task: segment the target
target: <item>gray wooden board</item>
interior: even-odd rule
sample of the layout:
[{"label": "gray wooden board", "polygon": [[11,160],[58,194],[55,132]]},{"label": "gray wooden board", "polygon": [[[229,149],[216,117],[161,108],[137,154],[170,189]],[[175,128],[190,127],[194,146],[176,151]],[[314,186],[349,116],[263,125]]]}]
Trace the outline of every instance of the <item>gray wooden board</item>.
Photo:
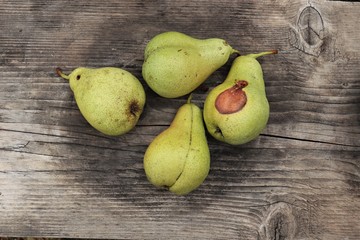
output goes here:
[{"label": "gray wooden board", "polygon": [[[42,0],[14,1],[0,1],[0,236],[74,237],[91,238],[154,239],[360,239],[360,40],[359,21],[360,3],[355,1],[311,1],[307,0],[285,1],[204,1],[46,1]],[[147,181],[142,164],[144,152],[154,137],[168,127],[177,110],[186,100],[186,96],[176,99],[163,99],[151,91],[141,77],[144,47],[152,37],[163,31],[179,31],[198,38],[219,37],[225,39],[243,54],[278,49],[280,54],[261,58],[271,112],[268,126],[256,140],[240,146],[232,146],[219,142],[208,136],[212,162],[209,176],[198,189],[189,195],[180,197],[154,187]],[[147,103],[142,117],[134,130],[120,137],[108,137],[94,130],[81,116],[67,82],[56,76],[54,69],[61,66],[67,73],[79,66],[94,67],[112,66],[125,68],[139,78],[146,89]],[[208,91],[223,81],[231,65],[232,57],[227,64],[214,73],[193,95],[193,102],[202,107]]]}]

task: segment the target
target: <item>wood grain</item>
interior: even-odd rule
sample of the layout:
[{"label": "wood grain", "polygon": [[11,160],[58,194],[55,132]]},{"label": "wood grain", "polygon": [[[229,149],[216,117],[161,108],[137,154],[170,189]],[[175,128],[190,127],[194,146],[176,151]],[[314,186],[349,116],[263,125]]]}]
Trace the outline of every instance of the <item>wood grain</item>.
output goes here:
[{"label": "wood grain", "polygon": [[[248,1],[137,1],[16,1],[0,1],[0,237],[44,237],[140,239],[339,239],[360,239],[360,44],[359,21],[360,4],[355,1]],[[147,42],[158,33],[169,30],[180,31],[199,38],[222,37],[243,54],[278,49],[280,54],[261,58],[271,113],[268,126],[258,139],[240,146],[232,146],[219,142],[208,136],[212,162],[209,176],[198,190],[179,198],[162,189],[156,189],[147,181],[142,164],[143,154],[154,137],[168,127],[178,108],[186,101],[186,97],[171,100],[162,98],[151,91],[141,77],[143,52]],[[81,116],[67,82],[55,75],[54,68],[61,67],[68,72],[79,66],[95,67],[115,66],[124,68],[138,77],[146,88],[147,100],[145,110],[136,128],[128,134],[118,137],[108,137],[94,130]],[[194,102],[201,108],[209,90],[224,80],[234,57],[228,63],[213,74],[193,95]]]}]

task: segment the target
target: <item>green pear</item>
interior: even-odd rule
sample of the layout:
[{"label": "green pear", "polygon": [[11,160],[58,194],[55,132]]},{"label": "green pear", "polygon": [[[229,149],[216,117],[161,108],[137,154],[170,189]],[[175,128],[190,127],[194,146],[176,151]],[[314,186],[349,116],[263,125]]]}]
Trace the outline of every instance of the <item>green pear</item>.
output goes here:
[{"label": "green pear", "polygon": [[151,89],[161,96],[168,98],[176,98],[190,93],[203,83],[211,74],[226,63],[232,53],[238,53],[238,51],[233,49],[225,40],[217,38],[203,39],[196,39],[182,33],[176,32],[165,32],[154,37],[146,46],[144,57],[144,62],[142,68],[142,74],[144,79]]},{"label": "green pear", "polygon": [[211,90],[205,100],[203,114],[207,130],[213,137],[221,141],[234,145],[244,144],[256,138],[266,126],[269,116],[269,104],[266,95],[265,87],[261,65],[255,58],[269,54],[277,54],[276,50],[272,51],[255,54],[251,54],[237,57],[234,61],[228,75],[223,83]]},{"label": "green pear", "polygon": [[169,127],[158,135],[151,143],[146,150],[144,157],[144,169],[148,179],[152,184],[158,187],[166,187],[172,192],[178,195],[185,195],[199,187],[208,175],[210,164],[210,154],[205,133],[205,129],[203,124],[202,113],[199,107],[190,102],[190,97],[188,102],[179,108],[174,119]]},{"label": "green pear", "polygon": [[65,75],[60,68],[56,69],[57,74],[63,78],[69,80],[70,88],[74,93],[75,99],[80,111],[89,124],[99,131],[107,135],[116,136],[124,134],[134,128],[143,110],[146,98],[144,90],[142,85],[138,79],[130,73],[122,69],[113,67],[108,67],[93,69],[81,67],[74,69],[71,74]]}]

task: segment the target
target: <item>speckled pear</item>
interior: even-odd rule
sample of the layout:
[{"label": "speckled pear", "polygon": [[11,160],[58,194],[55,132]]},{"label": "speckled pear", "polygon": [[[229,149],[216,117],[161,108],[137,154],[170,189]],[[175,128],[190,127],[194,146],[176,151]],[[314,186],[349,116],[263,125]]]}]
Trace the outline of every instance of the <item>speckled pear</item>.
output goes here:
[{"label": "speckled pear", "polygon": [[198,188],[208,175],[210,164],[210,154],[205,133],[205,129],[203,124],[202,113],[199,107],[190,102],[190,97],[187,103],[180,107],[176,115],[169,128],[160,133],[151,143],[146,150],[144,157],[144,169],[148,179],[152,184],[158,187],[166,187],[172,192],[178,195],[185,195]]},{"label": "speckled pear", "polygon": [[238,53],[238,51],[233,49],[225,40],[217,38],[201,39],[194,38],[182,33],[176,32],[164,32],[154,37],[146,46],[144,57],[144,62],[142,68],[142,74],[144,79],[151,89],[161,96],[168,98],[176,98],[190,93],[203,83],[210,75],[227,62],[232,53]]},{"label": "speckled pear", "polygon": [[116,136],[127,133],[135,127],[142,112],[146,99],[145,92],[141,83],[134,75],[122,69],[113,67],[107,67],[94,69],[79,67],[66,76],[59,67],[56,70],[57,74],[65,79],[69,80],[71,90],[74,92],[75,99],[80,111],[89,124],[99,131],[107,135]]},{"label": "speckled pear", "polygon": [[221,141],[234,145],[244,144],[256,138],[262,131],[266,127],[269,116],[269,104],[266,95],[265,87],[261,65],[255,58],[270,54],[277,54],[276,50],[272,51],[255,54],[251,54],[237,57],[234,61],[228,75],[223,83],[214,88],[207,96],[204,105],[203,115],[207,130],[213,137]]}]

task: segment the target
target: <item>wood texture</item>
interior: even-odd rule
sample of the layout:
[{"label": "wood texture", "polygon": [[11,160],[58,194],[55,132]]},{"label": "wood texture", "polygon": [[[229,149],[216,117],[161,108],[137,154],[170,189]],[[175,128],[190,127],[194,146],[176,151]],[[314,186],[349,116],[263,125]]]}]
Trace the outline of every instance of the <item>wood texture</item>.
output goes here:
[{"label": "wood texture", "polygon": [[[360,43],[359,21],[360,3],[353,1],[310,1],[306,0],[286,1],[179,1],[46,1],[42,0],[14,1],[0,1],[0,236],[18,236],[138,239],[344,239],[360,239]],[[222,37],[244,54],[278,48],[280,54],[261,58],[271,113],[268,125],[261,136],[250,143],[236,147],[224,144],[208,137],[212,161],[209,176],[199,189],[184,197],[175,196],[164,190],[154,188],[147,180],[142,167],[143,154],[153,138],[168,126],[177,110],[185,101],[186,97],[170,100],[159,97],[147,87],[141,76],[143,52],[147,42],[156,34],[171,30],[180,31],[199,38]],[[118,137],[108,137],[91,128],[81,116],[67,82],[55,75],[54,67],[61,67],[68,72],[79,66],[95,67],[110,66],[121,67],[135,74],[142,82],[146,90],[147,104],[138,126],[128,134]],[[231,60],[214,74],[193,95],[194,102],[201,107],[209,90],[224,80],[231,64]]]}]

